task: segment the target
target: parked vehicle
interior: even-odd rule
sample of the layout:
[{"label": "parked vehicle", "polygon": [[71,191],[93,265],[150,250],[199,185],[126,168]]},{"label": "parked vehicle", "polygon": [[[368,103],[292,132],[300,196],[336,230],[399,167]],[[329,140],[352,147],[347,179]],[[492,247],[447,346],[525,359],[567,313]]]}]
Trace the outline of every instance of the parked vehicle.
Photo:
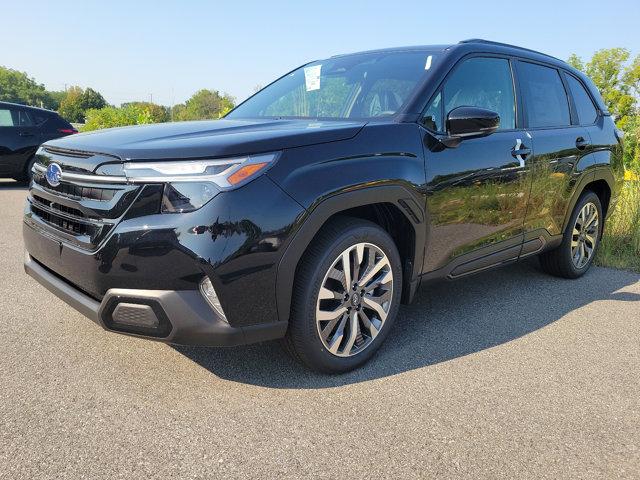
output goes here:
[{"label": "parked vehicle", "polygon": [[620,138],[611,117],[591,80],[564,62],[527,49],[481,40],[468,40],[455,45],[400,48],[338,56],[308,64],[281,77],[217,121],[175,123],[106,130],[47,142],[39,151],[24,218],[25,270],[65,301],[108,330],[179,344],[228,346],[281,338],[292,355],[315,370],[343,373],[361,365],[371,357],[391,331],[401,302],[410,302],[420,284],[436,279],[455,279],[538,254],[543,268],[553,275],[576,279],[590,268],[602,234],[605,219],[618,198],[623,173]]},{"label": "parked vehicle", "polygon": [[44,109],[5,102],[0,102],[0,177],[12,177],[19,181],[29,181],[31,177],[31,170],[35,160],[35,153],[39,146],[46,141],[77,133],[76,129],[69,123],[63,119],[55,112]]}]

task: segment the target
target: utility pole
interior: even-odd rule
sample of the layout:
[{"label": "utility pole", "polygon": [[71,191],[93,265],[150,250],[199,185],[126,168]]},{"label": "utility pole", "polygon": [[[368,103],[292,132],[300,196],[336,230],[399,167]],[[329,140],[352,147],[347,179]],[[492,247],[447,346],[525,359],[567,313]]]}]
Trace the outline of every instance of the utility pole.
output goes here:
[{"label": "utility pole", "polygon": [[150,103],[153,103],[153,95],[152,93],[148,94],[150,95]]},{"label": "utility pole", "polygon": [[174,120],[174,90],[172,86],[171,91],[171,103],[170,110],[171,122],[175,121]]}]

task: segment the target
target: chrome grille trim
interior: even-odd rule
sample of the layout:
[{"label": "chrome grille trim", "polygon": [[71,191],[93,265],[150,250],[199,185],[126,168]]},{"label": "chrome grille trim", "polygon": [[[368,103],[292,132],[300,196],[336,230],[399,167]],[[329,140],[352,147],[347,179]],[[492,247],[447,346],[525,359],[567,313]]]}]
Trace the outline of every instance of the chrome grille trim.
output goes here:
[{"label": "chrome grille trim", "polygon": [[[81,174],[66,172],[63,169],[61,177],[61,181],[72,182],[97,183],[102,184],[128,184],[127,178],[120,176],[113,176],[90,174]],[[33,171],[45,176],[47,169],[45,166],[36,163],[33,167]]]}]

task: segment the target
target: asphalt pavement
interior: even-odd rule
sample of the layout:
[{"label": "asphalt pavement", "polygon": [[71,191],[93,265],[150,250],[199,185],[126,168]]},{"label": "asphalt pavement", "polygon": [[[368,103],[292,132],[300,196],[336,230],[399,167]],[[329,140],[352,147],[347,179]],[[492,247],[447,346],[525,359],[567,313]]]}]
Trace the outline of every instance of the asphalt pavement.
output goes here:
[{"label": "asphalt pavement", "polygon": [[11,181],[0,181],[0,479],[204,478],[640,478],[640,274],[594,267],[583,279],[571,281],[548,277],[531,261],[451,283],[434,284],[420,292],[414,305],[402,307],[393,332],[372,362],[356,372],[340,376],[315,375],[292,361],[275,342],[229,349],[175,347],[105,332],[23,274],[21,224],[25,188]]}]

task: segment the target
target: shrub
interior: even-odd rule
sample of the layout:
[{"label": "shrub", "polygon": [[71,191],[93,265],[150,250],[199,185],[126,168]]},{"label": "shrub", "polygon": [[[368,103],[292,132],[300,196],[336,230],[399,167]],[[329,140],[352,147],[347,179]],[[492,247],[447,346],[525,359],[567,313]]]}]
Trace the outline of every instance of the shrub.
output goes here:
[{"label": "shrub", "polygon": [[596,260],[597,264],[610,267],[629,269],[640,271],[640,181],[626,181],[614,212],[606,223],[602,240]]},{"label": "shrub", "polygon": [[100,129],[124,126],[155,123],[152,109],[148,105],[140,104],[129,104],[122,107],[106,107],[99,109],[91,109],[86,112],[86,122],[81,131],[91,131]]}]

